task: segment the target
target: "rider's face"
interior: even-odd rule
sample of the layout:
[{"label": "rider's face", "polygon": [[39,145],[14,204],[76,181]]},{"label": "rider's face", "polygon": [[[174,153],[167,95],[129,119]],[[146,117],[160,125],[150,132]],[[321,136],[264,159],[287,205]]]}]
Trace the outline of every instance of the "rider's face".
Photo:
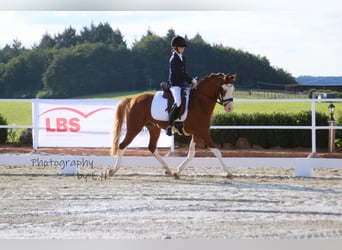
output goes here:
[{"label": "rider's face", "polygon": [[177,52],[181,54],[184,52],[185,48],[186,47],[177,47]]}]

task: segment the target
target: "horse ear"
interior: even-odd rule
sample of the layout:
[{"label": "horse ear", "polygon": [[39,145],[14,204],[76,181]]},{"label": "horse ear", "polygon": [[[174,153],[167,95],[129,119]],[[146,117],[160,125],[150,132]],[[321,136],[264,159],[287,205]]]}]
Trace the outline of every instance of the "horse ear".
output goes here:
[{"label": "horse ear", "polygon": [[236,79],[237,75],[237,73],[233,74],[227,73],[226,78],[225,76],[225,80],[228,80],[230,82],[234,81]]}]

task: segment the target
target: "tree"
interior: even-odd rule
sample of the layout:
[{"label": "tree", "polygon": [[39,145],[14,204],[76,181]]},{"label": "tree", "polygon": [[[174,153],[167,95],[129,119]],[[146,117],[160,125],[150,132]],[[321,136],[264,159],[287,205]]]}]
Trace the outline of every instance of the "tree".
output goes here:
[{"label": "tree", "polygon": [[[168,30],[165,36],[161,37],[155,34],[151,30],[147,30],[145,35],[135,41],[132,48],[128,49],[119,29],[113,30],[108,23],[101,23],[97,26],[92,23],[89,27],[84,27],[79,34],[70,26],[61,33],[53,36],[47,33],[43,35],[38,46],[28,49],[23,48],[19,39],[13,40],[13,44],[5,46],[0,52],[0,96],[4,98],[30,98],[36,96],[40,98],[66,98],[83,95],[112,91],[143,90],[159,89],[161,81],[166,81],[168,77],[168,62],[170,55],[170,41],[177,34],[172,28]],[[294,77],[289,73],[280,68],[272,67],[269,60],[263,56],[221,45],[209,45],[198,32],[191,40],[185,35],[188,46],[185,52],[185,56],[187,60],[187,72],[191,75],[201,78],[213,72],[238,73],[237,84],[242,87],[254,88],[262,84],[266,88],[280,88],[284,89],[284,85],[297,83]]]},{"label": "tree", "polygon": [[170,47],[169,42],[162,38],[154,34],[148,30],[146,34],[142,37],[140,41],[136,42],[133,46],[132,50],[133,54],[135,67],[139,69],[138,73],[140,82],[142,81],[143,89],[160,89],[160,82],[167,80],[168,74],[168,62],[170,55]]},{"label": "tree", "polygon": [[170,45],[171,43],[172,38],[176,36],[175,30],[171,28],[172,29],[169,29],[164,39],[165,39]]},{"label": "tree", "polygon": [[38,90],[42,88],[43,85],[41,80],[43,72],[46,70],[49,60],[49,54],[41,51],[32,50],[24,53],[19,56],[13,58],[5,65],[3,69],[4,71],[2,77],[3,86],[2,87],[2,93],[3,97],[18,98],[34,98]]},{"label": "tree", "polygon": [[0,49],[0,63],[6,63],[13,58],[19,55],[23,52],[25,51],[25,49],[22,45],[20,41],[16,39],[14,39],[12,45],[13,46],[11,46],[7,44],[6,45],[1,51]]},{"label": "tree", "polygon": [[38,48],[43,49],[53,48],[56,44],[56,40],[53,38],[47,33],[45,33],[40,41],[39,46],[38,44]]},{"label": "tree", "polygon": [[[130,52],[124,48],[115,48],[107,46],[102,43],[86,43],[75,47],[65,49],[55,56],[43,76],[44,89],[38,97],[50,98],[51,96],[61,98],[66,98],[104,92],[113,91],[128,90],[126,83],[130,81],[131,77],[129,73],[130,61]],[[123,74],[126,70],[129,74]]]},{"label": "tree", "polygon": [[13,49],[16,51],[20,51],[21,49],[25,49],[21,47],[23,46],[22,45],[21,41],[17,40],[19,39],[14,39],[12,45]]},{"label": "tree", "polygon": [[116,47],[120,47],[121,46],[126,47],[126,43],[123,39],[121,32],[117,29],[114,31],[111,26],[107,23],[102,24],[101,22],[98,26],[96,26],[92,23],[90,27],[91,28],[86,27],[85,26],[81,32],[80,31],[81,35],[80,38],[82,42],[98,43],[99,42]]},{"label": "tree", "polygon": [[58,48],[62,48],[75,46],[78,42],[79,39],[76,33],[76,30],[70,26],[64,30],[62,34],[58,34],[55,36],[56,46]]}]

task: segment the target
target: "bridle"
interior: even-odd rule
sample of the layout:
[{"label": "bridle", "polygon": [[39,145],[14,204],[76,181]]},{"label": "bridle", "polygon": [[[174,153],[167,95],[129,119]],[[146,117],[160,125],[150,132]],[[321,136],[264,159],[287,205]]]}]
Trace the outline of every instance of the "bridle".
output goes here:
[{"label": "bridle", "polygon": [[[231,97],[232,98],[223,99],[221,91],[219,91],[219,99],[215,102],[223,106],[224,107],[230,103],[233,102],[233,98]],[[222,86],[225,85],[227,85],[228,88],[230,88],[234,85],[232,84],[226,84],[224,83],[224,79],[222,77],[221,79],[220,87],[222,90]]]},{"label": "bridle", "polygon": [[[200,94],[204,96],[210,100],[211,100],[223,106],[224,107],[228,105],[230,103],[234,101],[233,97],[225,99],[223,99],[221,91],[219,91],[219,95],[218,99],[215,99],[208,96],[204,93],[196,89],[195,91]],[[222,86],[225,85],[224,80],[223,78],[219,78],[221,79],[220,85],[220,89],[222,89]],[[227,88],[230,88],[234,85],[230,83],[231,84],[225,84],[229,87]]]},{"label": "bridle", "polygon": [[[204,93],[197,89],[195,90],[198,94],[199,93],[207,98],[212,100],[217,103],[223,106],[224,107],[230,103],[233,102],[233,98],[231,98],[223,99],[222,92],[223,91],[219,91],[219,95],[218,99],[214,99],[208,96]],[[221,79],[220,86],[220,88],[221,90],[223,85],[227,85],[229,88],[233,86],[233,84],[225,84],[223,78],[219,78]]]}]

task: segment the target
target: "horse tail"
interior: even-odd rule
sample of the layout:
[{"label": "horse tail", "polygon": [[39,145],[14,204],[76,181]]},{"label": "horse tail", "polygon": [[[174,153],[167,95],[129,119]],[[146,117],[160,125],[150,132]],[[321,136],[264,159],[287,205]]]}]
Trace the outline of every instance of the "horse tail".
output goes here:
[{"label": "horse tail", "polygon": [[113,156],[117,155],[119,148],[119,143],[122,127],[126,119],[127,111],[130,106],[129,104],[131,99],[132,98],[126,98],[122,100],[121,100],[117,106],[115,116],[113,127],[112,139],[112,143],[111,154]]}]

